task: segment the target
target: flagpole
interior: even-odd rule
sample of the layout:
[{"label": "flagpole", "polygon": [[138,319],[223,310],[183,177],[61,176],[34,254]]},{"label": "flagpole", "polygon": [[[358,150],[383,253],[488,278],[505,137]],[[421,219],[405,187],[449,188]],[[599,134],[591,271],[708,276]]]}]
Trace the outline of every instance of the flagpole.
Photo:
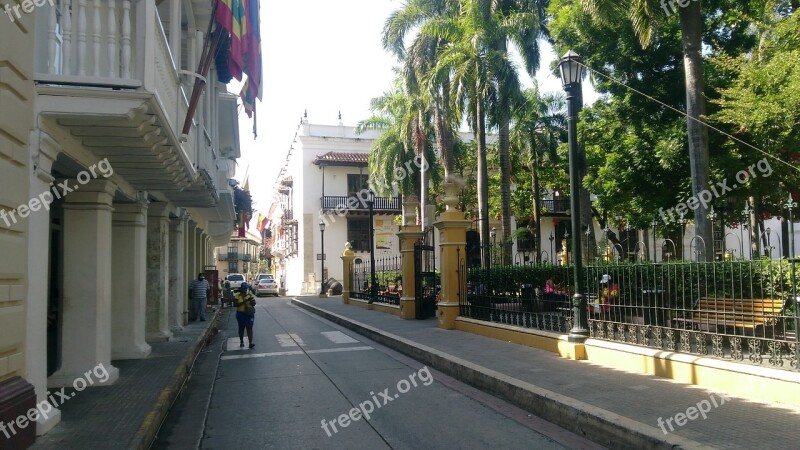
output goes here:
[{"label": "flagpole", "polygon": [[195,79],[191,97],[182,131],[182,135],[188,135],[196,109],[199,103],[200,96],[201,96],[206,84],[206,79],[209,70],[212,57],[216,52],[221,36],[221,27],[217,27],[216,31],[212,32],[213,25],[215,21],[219,0],[216,0],[214,4],[206,35],[204,39],[203,48],[197,74],[199,75]]}]

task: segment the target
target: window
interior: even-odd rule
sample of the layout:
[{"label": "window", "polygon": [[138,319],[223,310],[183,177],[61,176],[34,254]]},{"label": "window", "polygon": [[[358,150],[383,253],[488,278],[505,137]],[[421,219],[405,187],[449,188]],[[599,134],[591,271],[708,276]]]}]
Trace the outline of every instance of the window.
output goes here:
[{"label": "window", "polygon": [[348,218],[348,228],[347,232],[348,240],[352,247],[353,251],[369,251],[369,218]]},{"label": "window", "polygon": [[347,178],[348,186],[348,196],[352,196],[364,189],[368,189],[369,185],[368,180],[368,175],[356,174],[348,174]]},{"label": "window", "polygon": [[535,249],[535,242],[533,238],[529,235],[525,235],[517,238],[517,252],[533,252]]}]

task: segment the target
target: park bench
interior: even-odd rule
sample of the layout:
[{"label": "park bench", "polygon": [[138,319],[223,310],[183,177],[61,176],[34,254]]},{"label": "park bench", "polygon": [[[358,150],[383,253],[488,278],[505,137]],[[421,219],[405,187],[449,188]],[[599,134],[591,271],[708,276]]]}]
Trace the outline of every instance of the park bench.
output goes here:
[{"label": "park bench", "polygon": [[702,297],[696,303],[696,307],[692,312],[692,316],[672,319],[682,328],[695,328],[701,331],[717,332],[721,329],[730,328],[748,330],[753,330],[759,327],[765,327],[777,325],[785,308],[785,300],[779,299],[746,299],[714,298]]}]

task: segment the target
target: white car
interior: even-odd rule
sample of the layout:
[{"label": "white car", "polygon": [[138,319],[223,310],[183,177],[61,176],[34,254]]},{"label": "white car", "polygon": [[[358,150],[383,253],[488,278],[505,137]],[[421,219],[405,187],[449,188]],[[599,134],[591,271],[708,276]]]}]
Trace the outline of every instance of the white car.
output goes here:
[{"label": "white car", "polygon": [[255,288],[257,296],[264,295],[269,295],[271,294],[277,297],[279,294],[279,290],[278,285],[274,278],[271,274],[259,274],[257,277],[256,284]]},{"label": "white car", "polygon": [[[242,284],[246,282],[244,275],[238,273],[234,273],[226,276],[225,281],[228,281],[232,290],[237,291]],[[224,280],[223,283],[224,284]]]}]

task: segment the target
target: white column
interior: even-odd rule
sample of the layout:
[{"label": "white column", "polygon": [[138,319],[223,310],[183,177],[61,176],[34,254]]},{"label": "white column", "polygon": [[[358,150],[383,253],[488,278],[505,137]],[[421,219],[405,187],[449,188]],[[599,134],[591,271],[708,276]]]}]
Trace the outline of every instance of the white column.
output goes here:
[{"label": "white column", "polygon": [[63,274],[62,349],[61,368],[48,378],[48,387],[72,386],[75,379],[86,377],[85,373],[94,369],[102,364],[109,375],[105,381],[94,379],[94,386],[113,384],[119,376],[119,370],[111,365],[111,295],[112,203],[116,186],[108,180],[94,180],[80,187],[75,180],[68,180],[70,186],[80,188],[65,196],[63,232]]},{"label": "white column", "polygon": [[176,70],[180,71],[182,69],[181,60],[181,52],[182,34],[181,23],[182,19],[181,10],[181,4],[182,0],[171,0],[170,2],[169,37],[169,41],[170,51],[175,63]]},{"label": "white column", "polygon": [[140,202],[127,204],[116,204],[113,220],[112,296],[112,359],[145,359],[151,352],[151,348],[145,339],[145,334],[147,275],[147,201],[143,197]]},{"label": "white column", "polygon": [[186,278],[184,278],[185,249],[184,244],[184,230],[186,226],[186,219],[185,212],[182,210],[178,217],[170,221],[169,230],[169,297],[168,322],[172,331],[179,331],[183,329],[183,319],[184,307],[188,294],[188,288]]},{"label": "white column", "polygon": [[[195,278],[197,274],[195,270],[197,254],[195,234],[197,225],[194,221],[189,220],[187,224],[187,229],[185,234],[186,248],[185,281],[187,285],[187,293],[188,291],[188,285],[189,281]],[[189,318],[192,314],[190,311],[191,306],[187,300],[184,304],[184,317],[183,324],[184,326],[188,324]]]},{"label": "white column", "polygon": [[[33,213],[27,218],[28,232],[28,249],[27,274],[37,274],[35,282],[27,282],[26,337],[26,371],[25,378],[34,386],[37,397],[37,403],[47,399],[47,338],[48,291],[50,252],[50,215],[49,210],[42,209]],[[35,153],[34,159],[37,167],[34,176],[30,176],[30,198],[38,198],[50,189],[50,184],[55,180],[51,175],[52,164],[58,153],[57,146],[53,140],[42,135],[37,147],[38,132],[32,132],[31,147]],[[40,414],[37,420],[37,435],[43,435],[60,422],[60,410],[54,408],[47,418]]]},{"label": "white column", "polygon": [[168,324],[168,307],[167,303],[169,282],[169,209],[167,203],[151,203],[148,210],[147,245],[147,297],[146,320],[146,338],[148,342],[159,342],[168,341],[172,336]]}]

